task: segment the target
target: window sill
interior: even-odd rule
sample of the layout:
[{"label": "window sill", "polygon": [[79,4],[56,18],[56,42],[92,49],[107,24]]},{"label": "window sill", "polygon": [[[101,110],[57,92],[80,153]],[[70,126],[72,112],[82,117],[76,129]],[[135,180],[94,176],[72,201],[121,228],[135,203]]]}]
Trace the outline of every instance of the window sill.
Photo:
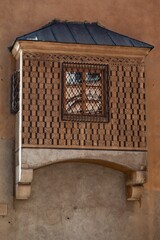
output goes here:
[{"label": "window sill", "polygon": [[62,121],[69,121],[84,122],[106,122],[104,123],[109,122],[109,120],[108,116],[98,116],[92,115],[94,116],[90,115],[66,115],[68,114],[62,116]]}]

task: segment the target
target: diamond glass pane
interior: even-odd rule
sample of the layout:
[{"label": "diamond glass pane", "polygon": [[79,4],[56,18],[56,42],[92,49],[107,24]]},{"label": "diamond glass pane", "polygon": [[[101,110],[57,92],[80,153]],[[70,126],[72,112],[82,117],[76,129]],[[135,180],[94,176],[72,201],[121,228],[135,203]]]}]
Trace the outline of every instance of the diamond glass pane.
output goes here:
[{"label": "diamond glass pane", "polygon": [[66,71],[66,112],[69,113],[74,113],[72,114],[81,113],[82,111],[82,73],[78,72],[70,72]]},{"label": "diamond glass pane", "polygon": [[70,119],[77,119],[79,115],[84,121],[85,117],[91,116],[94,117],[99,116],[104,117],[104,102],[105,80],[105,67],[107,66],[102,65],[84,64],[80,64],[64,63],[63,66],[63,108],[62,106],[63,115],[68,120],[68,116],[73,117]]},{"label": "diamond glass pane", "polygon": [[85,77],[86,85],[86,93],[85,91],[86,97],[86,113],[95,114],[102,114],[102,94],[103,96],[102,87],[103,86],[102,79],[102,74],[100,73],[95,72],[91,71],[93,72],[86,72],[86,79]]}]

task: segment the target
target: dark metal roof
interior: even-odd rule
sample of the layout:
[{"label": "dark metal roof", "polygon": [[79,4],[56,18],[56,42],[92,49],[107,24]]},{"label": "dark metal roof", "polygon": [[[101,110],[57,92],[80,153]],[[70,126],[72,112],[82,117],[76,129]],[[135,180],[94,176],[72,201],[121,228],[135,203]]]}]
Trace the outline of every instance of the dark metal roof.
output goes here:
[{"label": "dark metal roof", "polygon": [[53,20],[52,22],[35,31],[16,38],[16,40],[26,40],[50,42],[66,43],[83,44],[103,45],[114,46],[123,46],[132,47],[149,48],[153,48],[153,46],[144,42],[136,40],[127,36],[114,32],[103,27],[96,23],[78,22],[68,22],[66,21],[62,22],[57,20]]}]

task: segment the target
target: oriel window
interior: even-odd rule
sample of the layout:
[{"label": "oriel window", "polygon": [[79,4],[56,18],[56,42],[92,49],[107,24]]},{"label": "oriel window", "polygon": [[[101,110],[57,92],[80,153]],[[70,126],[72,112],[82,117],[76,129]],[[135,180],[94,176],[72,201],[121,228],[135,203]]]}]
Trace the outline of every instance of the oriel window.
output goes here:
[{"label": "oriel window", "polygon": [[63,63],[63,72],[62,76],[63,80],[62,103],[62,116],[63,120],[91,121],[106,121],[107,113],[107,66],[105,65],[80,64],[73,63]]}]

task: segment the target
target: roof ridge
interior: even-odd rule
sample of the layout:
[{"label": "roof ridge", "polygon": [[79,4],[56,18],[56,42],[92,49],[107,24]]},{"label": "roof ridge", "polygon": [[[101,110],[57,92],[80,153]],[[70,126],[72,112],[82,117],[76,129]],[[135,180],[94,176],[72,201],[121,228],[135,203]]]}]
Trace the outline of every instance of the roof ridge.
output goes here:
[{"label": "roof ridge", "polygon": [[43,26],[42,27],[42,28],[45,27],[53,25],[55,23],[69,23],[84,24],[86,23],[91,24],[96,24],[100,26],[99,22],[91,22],[87,20],[81,21],[77,21],[67,20],[53,19],[53,20],[49,22]]}]

